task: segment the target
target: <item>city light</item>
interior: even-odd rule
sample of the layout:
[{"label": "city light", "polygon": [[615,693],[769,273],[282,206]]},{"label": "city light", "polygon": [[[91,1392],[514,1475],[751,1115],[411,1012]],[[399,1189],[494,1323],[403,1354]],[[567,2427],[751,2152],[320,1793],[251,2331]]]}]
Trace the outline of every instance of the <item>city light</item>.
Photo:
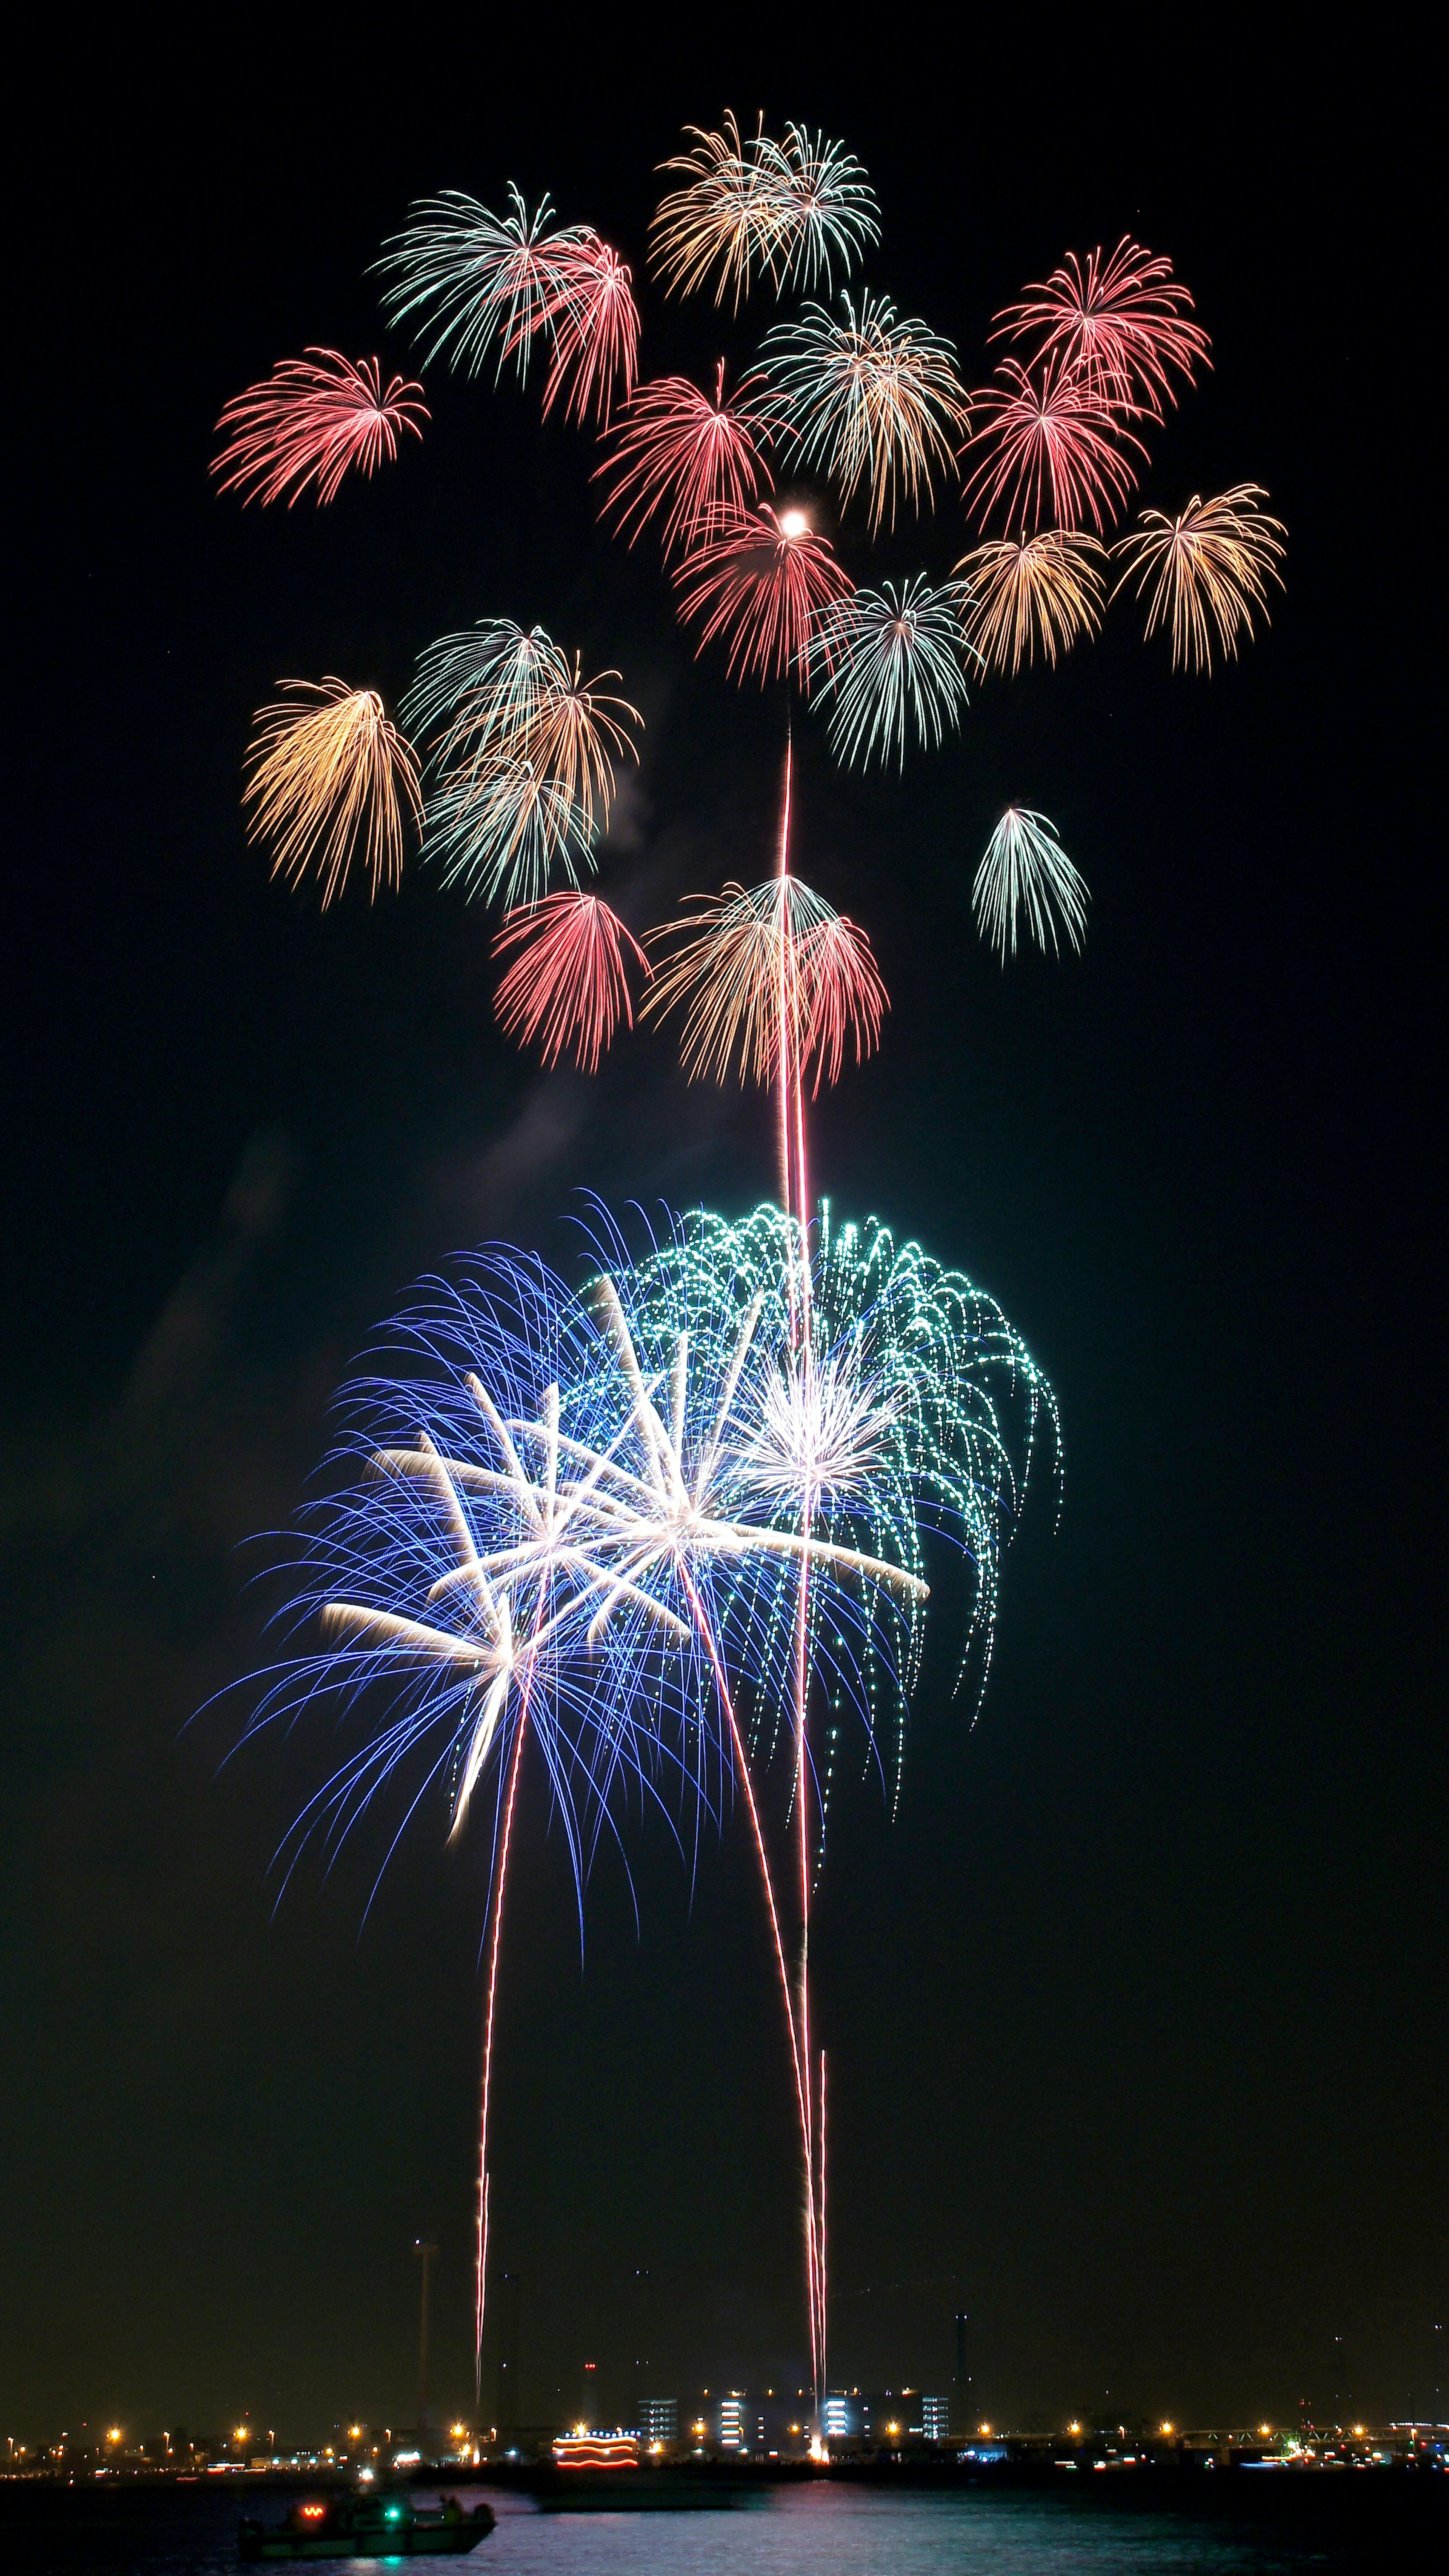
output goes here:
[{"label": "city light", "polygon": [[1174,2430],[1174,2426],[1172,2422],[1168,2420],[1164,2420],[1160,2425],[1160,2432],[1164,2435],[1171,2435]]},{"label": "city light", "polygon": [[108,2443],[115,2445],[122,2440],[122,2428],[115,2427],[109,2429],[107,2436]]}]

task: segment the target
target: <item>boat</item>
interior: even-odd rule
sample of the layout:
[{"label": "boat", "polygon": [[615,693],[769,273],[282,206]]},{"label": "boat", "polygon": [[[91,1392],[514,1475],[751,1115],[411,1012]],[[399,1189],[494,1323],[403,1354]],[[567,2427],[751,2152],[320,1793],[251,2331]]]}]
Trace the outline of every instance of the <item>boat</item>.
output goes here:
[{"label": "boat", "polygon": [[494,2515],[488,2503],[480,2503],[467,2513],[455,2497],[445,2497],[437,2508],[419,2508],[406,2492],[385,2490],[375,2495],[304,2499],[291,2506],[283,2522],[268,2526],[253,2518],[243,2518],[238,2536],[241,2560],[391,2559],[414,2555],[460,2555],[469,2553],[494,2529]]}]

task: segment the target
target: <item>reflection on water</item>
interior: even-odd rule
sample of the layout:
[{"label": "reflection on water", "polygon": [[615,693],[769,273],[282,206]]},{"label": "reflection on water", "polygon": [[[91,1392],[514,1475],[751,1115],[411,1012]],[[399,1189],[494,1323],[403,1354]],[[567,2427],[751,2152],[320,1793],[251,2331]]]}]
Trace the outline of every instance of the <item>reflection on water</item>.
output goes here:
[{"label": "reflection on water", "polygon": [[[522,2494],[459,2489],[464,2502],[488,2492],[498,2517],[497,2531],[460,2565],[482,2576],[947,2576],[1211,2576],[1252,2571],[1393,2569],[1396,2576],[1449,2566],[1449,2480],[1344,2473],[1336,2477],[1131,2480],[1032,2489],[889,2492],[840,2482],[755,2491],[729,2512],[541,2512]],[[241,2509],[280,2519],[286,2497],[200,2488],[47,2491],[18,2485],[0,2486],[0,2557],[9,2576],[233,2576]]]}]

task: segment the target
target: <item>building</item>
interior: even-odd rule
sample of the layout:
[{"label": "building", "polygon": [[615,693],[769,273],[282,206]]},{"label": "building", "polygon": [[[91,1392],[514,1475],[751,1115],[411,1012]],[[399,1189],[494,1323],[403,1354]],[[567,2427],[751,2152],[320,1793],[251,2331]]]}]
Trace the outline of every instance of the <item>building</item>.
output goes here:
[{"label": "building", "polygon": [[721,2450],[744,2451],[750,2449],[753,2428],[746,2395],[734,2390],[720,2400],[718,2414],[718,2439]]},{"label": "building", "polygon": [[950,2403],[946,2397],[923,2395],[920,2401],[922,2434],[926,2440],[945,2441],[950,2435]]},{"label": "building", "polygon": [[678,2406],[676,2398],[645,2398],[639,2405],[639,2429],[642,2440],[646,2445],[657,2442],[674,2444],[678,2430]]}]

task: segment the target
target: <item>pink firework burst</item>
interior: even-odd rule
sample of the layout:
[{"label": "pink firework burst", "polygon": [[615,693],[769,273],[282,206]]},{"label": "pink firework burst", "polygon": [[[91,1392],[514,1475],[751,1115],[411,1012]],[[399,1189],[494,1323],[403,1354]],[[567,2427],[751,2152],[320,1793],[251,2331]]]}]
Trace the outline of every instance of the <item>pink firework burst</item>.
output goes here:
[{"label": "pink firework burst", "polygon": [[543,396],[544,416],[567,386],[565,416],[583,424],[591,408],[601,428],[607,428],[616,395],[627,404],[635,386],[640,319],[632,293],[632,271],[596,233],[585,227],[578,238],[560,246],[558,258],[562,282],[545,315],[555,331],[554,352]]},{"label": "pink firework burst", "polygon": [[729,642],[729,675],[758,673],[761,683],[795,669],[805,690],[810,682],[805,656],[825,609],[854,590],[826,541],[814,534],[803,511],[760,506],[720,527],[687,555],[674,576],[681,590],[680,616],[704,618],[699,650],[720,634]]},{"label": "pink firework burst", "polygon": [[733,404],[724,402],[724,359],[719,360],[714,400],[688,378],[674,375],[638,386],[620,423],[614,452],[596,474],[614,478],[601,504],[601,516],[617,510],[619,533],[628,533],[630,545],[650,519],[664,513],[663,547],[667,555],[677,543],[692,552],[727,524],[744,518],[762,488],[773,488],[769,470],[754,441],[758,423],[737,395]]},{"label": "pink firework burst", "polygon": [[229,439],[211,466],[222,490],[239,489],[245,503],[255,499],[266,505],[286,496],[290,507],[315,482],[318,504],[329,504],[350,469],[370,476],[383,457],[394,461],[401,430],[421,437],[421,423],[428,418],[421,385],[394,375],[383,391],[379,360],[365,358],[355,363],[329,348],[310,348],[304,358],[279,360],[269,378],[229,401],[216,425]]},{"label": "pink firework burst", "polygon": [[1085,378],[1050,358],[1035,376],[1009,358],[997,368],[998,383],[972,397],[979,426],[970,444],[979,459],[965,486],[965,497],[983,525],[998,503],[1005,500],[1007,524],[1033,532],[1044,520],[1068,531],[1082,528],[1089,519],[1099,534],[1116,519],[1136,480],[1136,468],[1124,451],[1129,448],[1146,457],[1141,441],[1119,423]]},{"label": "pink firework burst", "polygon": [[890,1003],[866,934],[846,916],[836,915],[808,931],[799,946],[799,985],[803,1010],[798,1045],[802,1083],[814,1063],[813,1097],[818,1095],[822,1080],[833,1086],[840,1077],[847,1037],[853,1039],[857,1064],[879,1046],[882,1015]]},{"label": "pink firework burst", "polygon": [[1079,374],[1100,401],[1132,408],[1142,405],[1160,418],[1163,398],[1176,402],[1169,368],[1191,382],[1197,365],[1211,365],[1209,336],[1190,317],[1194,303],[1188,288],[1173,276],[1171,263],[1124,236],[1107,260],[1097,248],[1083,262],[1072,252],[1045,281],[1028,287],[1021,301],[998,316],[990,338],[1037,339],[1033,363],[1052,358],[1069,374]]},{"label": "pink firework burst", "polygon": [[494,956],[519,951],[500,984],[494,1005],[500,1025],[524,1044],[542,1039],[544,1066],[553,1067],[567,1051],[581,1070],[595,1073],[622,1014],[628,1027],[634,1023],[625,958],[626,946],[648,979],[652,972],[642,949],[613,911],[597,898],[571,889],[547,896],[539,904],[508,914],[494,940]]}]

